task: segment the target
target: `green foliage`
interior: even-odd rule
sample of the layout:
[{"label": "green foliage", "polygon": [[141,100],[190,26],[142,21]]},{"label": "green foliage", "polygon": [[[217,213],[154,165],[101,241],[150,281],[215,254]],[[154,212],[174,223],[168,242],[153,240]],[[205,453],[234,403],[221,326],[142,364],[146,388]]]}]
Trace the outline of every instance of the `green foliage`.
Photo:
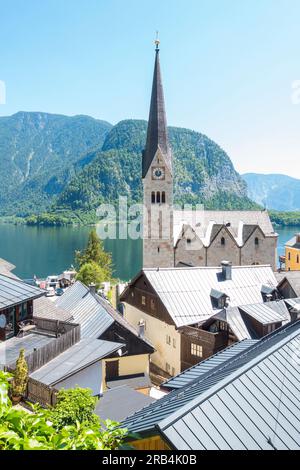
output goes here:
[{"label": "green foliage", "polygon": [[89,425],[90,426],[99,425],[99,418],[94,412],[97,399],[92,396],[91,390],[77,387],[78,388],[65,390],[63,389],[58,392],[57,397],[57,405],[52,409],[51,416],[51,420],[56,428],[60,430],[66,426],[76,425],[77,423]]},{"label": "green foliage", "polygon": [[76,280],[80,281],[81,282],[87,286],[94,284],[97,290],[99,289],[102,283],[107,281],[109,280],[106,276],[106,271],[100,267],[100,266],[93,262],[83,264],[79,270],[79,271],[76,276]]},{"label": "green foliage", "polygon": [[[8,396],[8,382],[10,375],[0,371],[0,450],[112,450],[120,448],[127,433],[127,429],[122,429],[115,423],[111,421],[105,421],[101,429],[99,423],[91,424],[84,422],[76,421],[74,424],[62,427],[56,427],[51,420],[53,410],[47,410],[43,409],[38,406],[33,406],[33,414],[19,409],[13,408]],[[84,414],[78,414],[80,418]]]},{"label": "green foliage", "polygon": [[79,275],[80,277],[80,272],[84,272],[87,277],[91,271],[93,266],[97,265],[98,268],[95,273],[99,279],[102,275],[105,278],[99,282],[107,281],[111,280],[112,276],[112,258],[111,254],[106,252],[104,249],[102,240],[97,235],[96,229],[92,229],[89,236],[86,249],[82,252],[78,251],[75,253],[76,261],[79,267]]},{"label": "green foliage", "polygon": [[[91,157],[91,163],[84,167],[82,171],[75,176],[58,198],[54,209],[92,212],[102,203],[117,203],[119,195],[127,196],[129,203],[142,202],[141,162],[143,149],[145,144],[147,125],[145,121],[130,120],[121,122],[112,129],[107,136],[101,150],[96,151]],[[251,209],[259,207],[248,199],[246,185],[235,170],[228,156],[219,146],[202,134],[187,129],[169,128],[169,134],[174,156],[175,175],[174,188],[174,202],[178,204],[202,204],[215,209]]]},{"label": "green foliage", "polygon": [[88,154],[96,149],[101,148],[105,137],[112,126],[107,122],[96,120],[87,116],[79,116],[71,117],[41,113],[30,113],[21,112],[9,117],[0,117],[0,215],[17,215],[22,217],[45,212],[77,172],[89,162]]},{"label": "green foliage", "polygon": [[295,212],[285,212],[273,211],[269,211],[270,216],[272,221],[275,225],[282,226],[299,226],[300,224],[300,213],[299,211]]},{"label": "green foliage", "polygon": [[25,394],[27,386],[28,378],[28,368],[27,363],[25,357],[25,350],[21,348],[19,355],[19,357],[16,363],[16,366],[12,383],[12,396],[15,397],[21,397]]}]

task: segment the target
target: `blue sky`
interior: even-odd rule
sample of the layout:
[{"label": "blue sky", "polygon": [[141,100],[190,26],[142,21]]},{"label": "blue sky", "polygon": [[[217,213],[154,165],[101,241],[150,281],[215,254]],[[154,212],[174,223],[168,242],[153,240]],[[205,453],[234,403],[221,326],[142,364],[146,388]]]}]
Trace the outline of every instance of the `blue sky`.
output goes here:
[{"label": "blue sky", "polygon": [[42,0],[0,0],[0,79],[6,83],[6,105],[0,105],[0,115],[4,116],[20,111],[41,111],[71,115],[86,114],[115,123],[125,118],[140,118],[147,120],[153,67],[155,30],[160,30],[162,67],[169,124],[193,129],[207,134],[226,150],[240,172],[279,172],[300,178],[299,143],[300,99],[292,102],[292,83],[300,79],[300,27],[300,0]]}]

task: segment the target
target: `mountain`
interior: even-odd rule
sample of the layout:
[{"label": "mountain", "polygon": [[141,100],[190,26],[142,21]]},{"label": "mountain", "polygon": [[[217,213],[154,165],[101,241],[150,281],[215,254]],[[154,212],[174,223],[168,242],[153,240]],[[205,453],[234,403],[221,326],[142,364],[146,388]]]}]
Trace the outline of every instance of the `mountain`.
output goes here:
[{"label": "mountain", "polygon": [[248,188],[248,197],[250,198],[259,204],[273,210],[282,211],[300,211],[300,180],[285,175],[277,174],[261,174],[249,173],[243,175],[243,178],[247,184]]},{"label": "mountain", "polygon": [[[142,151],[145,145],[147,126],[146,121],[128,120],[119,123],[107,134],[102,149],[91,153],[88,158],[91,162],[73,178],[59,197],[56,206],[56,210],[89,211],[94,210],[100,203],[107,202],[115,203],[120,195],[127,196],[130,202],[142,202],[141,168],[142,158]],[[207,208],[226,209],[249,209],[257,207],[247,196],[247,189],[246,184],[235,170],[229,157],[218,145],[202,134],[186,129],[170,127],[169,132],[170,141],[173,150],[175,166],[175,203],[205,203]]]},{"label": "mountain", "polygon": [[24,215],[43,211],[50,207],[55,198],[72,178],[76,172],[87,163],[86,156],[92,150],[102,147],[105,137],[112,127],[108,122],[99,121],[87,116],[80,116],[70,117],[36,112],[32,113],[20,112],[11,117],[0,117],[0,215]]}]

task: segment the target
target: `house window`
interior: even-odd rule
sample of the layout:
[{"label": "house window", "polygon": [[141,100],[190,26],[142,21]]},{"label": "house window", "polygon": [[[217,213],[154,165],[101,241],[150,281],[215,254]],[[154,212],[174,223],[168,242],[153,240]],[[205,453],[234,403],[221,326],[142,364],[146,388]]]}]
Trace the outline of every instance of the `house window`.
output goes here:
[{"label": "house window", "polygon": [[152,192],[151,195],[151,201],[153,205],[155,202],[155,192]]},{"label": "house window", "polygon": [[142,296],[141,302],[144,307],[146,304],[146,297],[144,296]]},{"label": "house window", "polygon": [[297,264],[299,264],[299,255],[297,255]]},{"label": "house window", "polygon": [[160,192],[157,192],[156,198],[156,202],[159,203],[161,202],[161,197]]},{"label": "house window", "polygon": [[291,258],[291,253],[289,251],[288,255],[288,259],[290,262]]},{"label": "house window", "polygon": [[164,204],[166,201],[166,196],[165,192],[162,192],[162,203]]},{"label": "house window", "polygon": [[160,247],[158,247],[157,250],[158,253],[160,253]]},{"label": "house window", "polygon": [[189,237],[187,240],[187,244],[191,244],[191,239]]},{"label": "house window", "polygon": [[169,363],[166,363],[166,371],[169,375],[170,373],[171,367]]},{"label": "house window", "polygon": [[258,246],[259,244],[259,239],[257,236],[255,239],[255,245]]},{"label": "house window", "polygon": [[221,239],[221,245],[224,246],[225,246],[225,239],[223,236]]},{"label": "house window", "polygon": [[155,300],[153,299],[152,298],[150,303],[151,307],[151,310],[155,310]]},{"label": "house window", "polygon": [[23,304],[18,308],[20,308],[19,315],[19,321],[23,321],[28,317],[27,308],[27,303]]},{"label": "house window", "polygon": [[267,325],[267,334],[271,333],[271,332],[275,331],[276,327],[276,324],[271,324]]},{"label": "house window", "polygon": [[171,338],[168,334],[166,337],[166,344],[171,345]]},{"label": "house window", "polygon": [[194,356],[201,358],[202,358],[203,354],[203,347],[199,345],[192,343],[191,346],[191,355]]}]

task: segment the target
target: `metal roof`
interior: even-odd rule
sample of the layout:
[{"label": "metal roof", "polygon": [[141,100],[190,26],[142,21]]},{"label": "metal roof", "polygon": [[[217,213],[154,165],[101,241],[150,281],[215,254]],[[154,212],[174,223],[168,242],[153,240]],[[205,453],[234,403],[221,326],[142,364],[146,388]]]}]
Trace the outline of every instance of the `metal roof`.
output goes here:
[{"label": "metal roof", "polygon": [[130,414],[156,401],[155,399],[136,391],[125,385],[121,386],[105,392],[98,402],[95,409],[95,413],[103,420],[109,419],[118,422],[122,421]]},{"label": "metal roof", "polygon": [[99,303],[95,297],[91,294],[89,289],[80,282],[78,280],[73,286],[66,290],[63,296],[59,297],[55,303],[58,307],[71,313],[72,317],[70,321],[81,325],[81,337],[84,338],[88,337],[98,339],[114,322],[114,320],[101,303]]},{"label": "metal roof", "polygon": [[287,319],[289,315],[286,306],[285,309],[285,315],[275,310],[268,306],[268,302],[264,304],[258,304],[243,306],[239,308],[241,310],[263,325],[265,325],[282,322]]},{"label": "metal roof", "polygon": [[273,272],[270,266],[234,266],[232,269],[232,280],[224,280],[222,273],[222,268],[218,267],[173,268],[151,269],[144,269],[144,274],[160,298],[174,322],[176,327],[180,327],[202,322],[206,320],[219,311],[212,307],[211,290],[214,289],[224,293],[230,298],[229,305],[234,306],[263,302],[261,291],[262,285],[267,285],[271,287],[276,287],[277,282]]},{"label": "metal roof", "polygon": [[23,282],[23,281],[0,274],[0,310],[2,310],[39,297],[44,296],[46,292],[36,287],[31,286]]},{"label": "metal roof", "polygon": [[[177,441],[174,437],[174,427],[177,422],[184,420],[185,416],[192,412],[200,403],[204,403],[204,413],[201,415],[208,433],[212,427],[218,435],[217,429],[221,428],[221,435],[226,436],[228,410],[224,407],[223,414],[213,412],[211,408],[207,409],[205,403],[216,390],[220,390],[233,382],[237,377],[257,365],[257,371],[262,381],[262,387],[268,387],[267,382],[277,384],[269,392],[269,398],[262,396],[262,390],[256,390],[255,384],[247,384],[251,398],[250,407],[244,395],[245,403],[231,403],[231,409],[238,410],[243,408],[254,414],[254,427],[257,432],[256,424],[262,429],[266,426],[256,414],[261,412],[262,404],[265,400],[266,408],[274,409],[274,399],[278,399],[278,387],[282,387],[282,367],[284,363],[285,350],[290,352],[289,374],[287,388],[292,383],[291,395],[285,391],[284,396],[291,400],[291,406],[294,406],[296,396],[297,420],[300,420],[300,404],[299,399],[300,377],[297,364],[295,351],[290,349],[290,344],[296,340],[299,348],[300,332],[300,320],[281,328],[260,340],[238,355],[215,367],[181,388],[173,391],[153,404],[127,418],[122,424],[131,432],[144,433],[162,431],[175,448],[190,448],[194,449],[201,448],[201,443],[194,444],[194,439],[190,440],[190,447],[181,447],[182,442],[179,435],[189,431],[184,423],[175,432]],[[278,353],[278,363],[272,359],[265,368],[264,359]],[[199,436],[194,438],[202,441],[202,433],[197,434],[199,428],[189,427]],[[237,391],[240,395],[244,392],[244,388],[241,384]],[[208,425],[208,419],[215,419],[214,425]],[[268,417],[271,426],[273,417]],[[264,371],[259,372],[261,363]],[[236,416],[232,416],[231,420],[235,422]],[[268,437],[273,436],[270,429]],[[194,418],[188,417],[189,423]],[[215,409],[219,409],[219,401]],[[266,440],[265,447],[269,448]],[[219,427],[223,423],[224,429]],[[300,421],[297,428],[300,429]],[[227,433],[230,439],[230,432]],[[298,446],[300,441],[298,437]],[[256,403],[261,399],[260,403]]]},{"label": "metal roof", "polygon": [[300,335],[300,321],[286,329],[287,335],[282,331],[277,336],[277,341],[266,348],[255,347],[258,354],[248,363],[243,365],[238,369],[191,402],[158,424],[161,432],[175,449],[186,450],[300,450],[300,405],[299,398],[300,382],[299,359]]},{"label": "metal roof", "polygon": [[257,340],[247,339],[240,342],[236,343],[221,351],[207,359],[181,373],[162,384],[162,387],[172,390],[181,388],[214,368],[219,365],[234,357],[243,352],[251,346],[256,343]]},{"label": "metal roof", "polygon": [[111,342],[95,339],[94,340],[88,338],[80,341],[36,371],[30,375],[32,378],[44,384],[53,386],[70,376],[109,355],[121,348],[124,347],[124,344]]},{"label": "metal roof", "polygon": [[4,366],[13,366],[18,358],[21,349],[25,349],[25,356],[30,355],[35,349],[39,349],[48,344],[56,341],[56,338],[50,337],[52,336],[41,335],[33,332],[23,337],[14,337],[10,339],[0,343],[0,368]]},{"label": "metal roof", "polygon": [[222,211],[198,210],[190,211],[186,210],[178,211],[174,211],[174,239],[175,245],[180,237],[183,228],[188,226],[192,228],[197,236],[204,246],[209,246],[212,239],[212,234],[216,232],[216,226],[225,226],[235,240],[238,246],[243,246],[249,237],[254,232],[255,227],[259,227],[265,236],[277,237],[278,236],[274,229],[267,211]]},{"label": "metal roof", "polygon": [[126,385],[127,386],[133,389],[151,388],[152,384],[149,375],[145,373],[141,373],[143,374],[136,374],[125,376],[118,377],[112,380],[108,381],[107,382],[107,386],[110,390],[111,389]]}]

